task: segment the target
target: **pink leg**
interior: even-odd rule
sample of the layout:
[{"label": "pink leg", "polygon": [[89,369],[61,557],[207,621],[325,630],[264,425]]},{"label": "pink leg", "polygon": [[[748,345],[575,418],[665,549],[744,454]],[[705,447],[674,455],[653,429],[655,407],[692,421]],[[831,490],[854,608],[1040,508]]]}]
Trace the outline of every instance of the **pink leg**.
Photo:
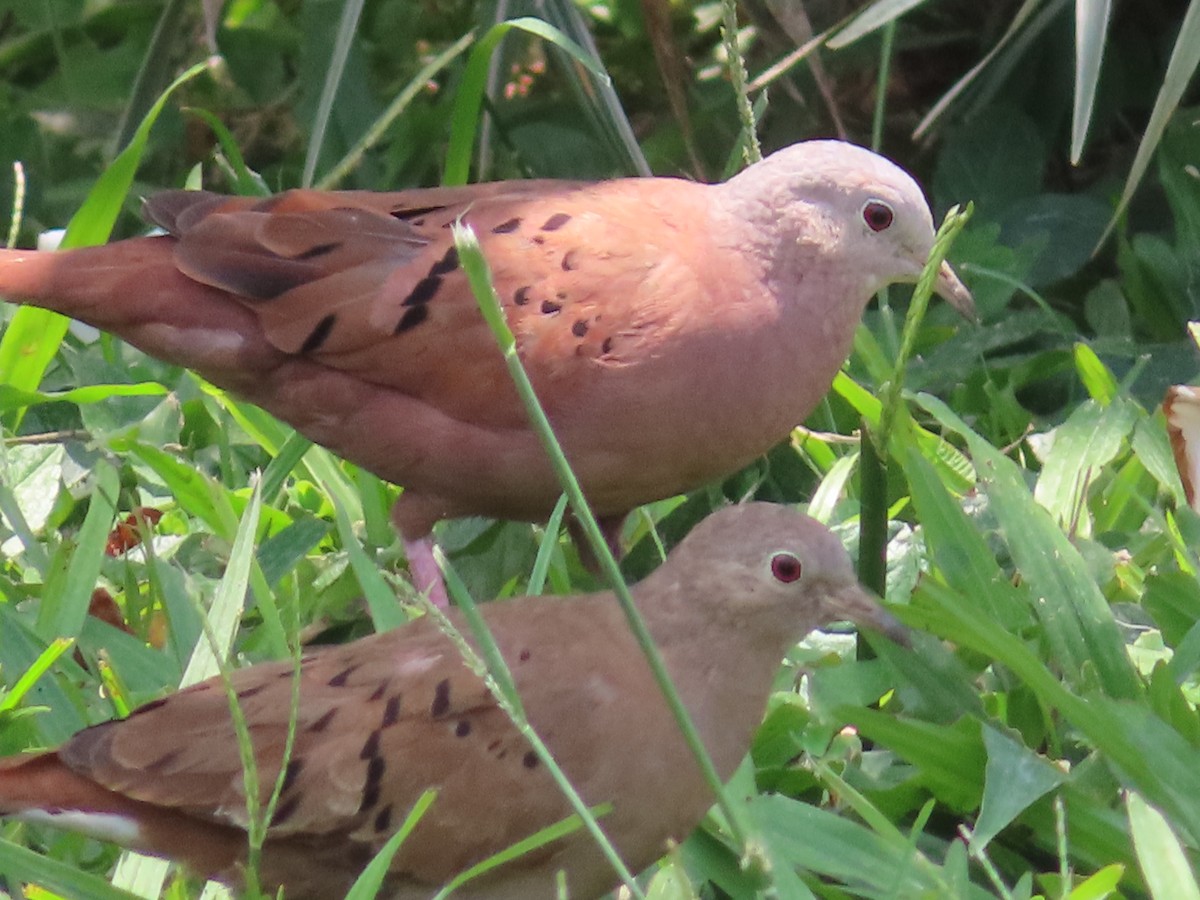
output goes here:
[{"label": "pink leg", "polygon": [[434,605],[444,610],[449,608],[449,601],[440,569],[433,555],[433,539],[430,534],[416,540],[402,539],[413,584],[418,591],[427,595]]}]

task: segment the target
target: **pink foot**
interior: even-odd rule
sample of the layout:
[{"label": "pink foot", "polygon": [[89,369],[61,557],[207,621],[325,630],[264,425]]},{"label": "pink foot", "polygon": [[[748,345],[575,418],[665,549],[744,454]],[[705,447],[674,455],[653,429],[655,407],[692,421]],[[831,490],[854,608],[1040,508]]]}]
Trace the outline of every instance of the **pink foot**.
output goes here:
[{"label": "pink foot", "polygon": [[416,540],[402,539],[413,584],[418,591],[428,596],[432,603],[439,608],[444,610],[449,608],[449,602],[441,571],[434,557],[432,536],[428,535]]}]

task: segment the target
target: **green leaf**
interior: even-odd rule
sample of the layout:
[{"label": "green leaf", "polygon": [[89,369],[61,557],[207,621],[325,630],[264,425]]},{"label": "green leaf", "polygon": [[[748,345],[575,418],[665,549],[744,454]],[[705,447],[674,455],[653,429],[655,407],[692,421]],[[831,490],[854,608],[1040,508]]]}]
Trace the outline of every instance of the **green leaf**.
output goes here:
[{"label": "green leaf", "polygon": [[979,814],[970,840],[972,852],[978,852],[985,848],[996,835],[1037,799],[1062,783],[1067,777],[1064,772],[1007,734],[990,725],[983,727],[983,739],[987,754],[987,763],[983,797]]},{"label": "green leaf", "polygon": [[1081,556],[1043,507],[1034,501],[1026,486],[1022,470],[970,428],[941,401],[927,395],[919,395],[918,402],[947,427],[966,438],[986,492],[1023,582],[1038,600],[1034,607],[1050,645],[1051,656],[1077,687],[1096,681],[1111,697],[1134,698],[1140,695],[1140,687],[1111,611]]},{"label": "green leaf", "polygon": [[1200,900],[1200,889],[1186,852],[1167,820],[1134,791],[1126,794],[1126,806],[1129,817],[1131,832],[1139,863],[1152,897],[1156,900]]},{"label": "green leaf", "polygon": [[1085,536],[1092,532],[1087,517],[1087,493],[1091,480],[1121,452],[1137,421],[1140,410],[1132,401],[1116,398],[1107,407],[1094,400],[1088,400],[1073,410],[1066,422],[1053,431],[1053,441],[1034,491],[1034,497],[1055,519],[1059,524]]}]

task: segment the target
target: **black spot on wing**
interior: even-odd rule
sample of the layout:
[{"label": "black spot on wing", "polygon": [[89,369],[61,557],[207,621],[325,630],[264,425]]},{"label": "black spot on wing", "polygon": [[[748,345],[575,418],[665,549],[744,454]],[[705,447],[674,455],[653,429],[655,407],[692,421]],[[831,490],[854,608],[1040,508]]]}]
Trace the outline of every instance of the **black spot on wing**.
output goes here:
[{"label": "black spot on wing", "polygon": [[381,784],[383,775],[386,770],[386,763],[381,756],[373,756],[368,764],[359,811],[361,813],[365,812],[377,804],[381,793]]},{"label": "black spot on wing", "polygon": [[515,291],[513,298],[514,303],[519,306],[527,305],[530,301],[530,296],[531,286],[522,286]]},{"label": "black spot on wing", "polygon": [[144,769],[151,772],[162,772],[171,766],[181,755],[181,751],[177,749],[166,753],[151,762],[145,764]]},{"label": "black spot on wing", "polygon": [[281,793],[287,792],[295,783],[303,766],[303,761],[299,759],[291,759],[287,765],[281,789]]},{"label": "black spot on wing", "polygon": [[342,687],[346,685],[350,676],[359,666],[354,663],[334,676],[327,682],[328,686],[335,687]]},{"label": "black spot on wing", "polygon": [[301,355],[312,353],[319,349],[328,338],[336,321],[335,313],[329,313],[320,320],[310,333],[303,343],[299,351]]},{"label": "black spot on wing", "polygon": [[136,709],[133,714],[137,715],[147,713],[159,708],[169,701],[169,695],[149,702]]},{"label": "black spot on wing", "polygon": [[434,212],[440,211],[446,208],[444,205],[431,205],[433,206],[403,208],[391,211],[392,217],[402,221],[411,221]]},{"label": "black spot on wing", "polygon": [[457,269],[459,264],[458,252],[456,246],[451,246],[440,260],[433,265],[429,271],[429,276],[442,276],[450,273]]},{"label": "black spot on wing", "polygon": [[389,681],[386,680],[381,682],[368,698],[369,703],[382,699],[389,685]]},{"label": "black spot on wing", "polygon": [[468,736],[473,728],[469,720],[463,719],[456,724],[455,731],[455,735],[460,738]]},{"label": "black spot on wing", "polygon": [[359,754],[361,760],[369,760],[377,756],[379,751],[381,733],[378,729],[373,731],[365,742]]},{"label": "black spot on wing", "polygon": [[430,275],[417,282],[412,290],[401,305],[405,307],[411,307],[423,305],[433,299],[440,287],[442,279],[440,275]]},{"label": "black spot on wing", "polygon": [[577,320],[572,326],[572,333],[577,337],[582,337],[586,336],[589,327],[587,321],[583,320]]},{"label": "black spot on wing", "polygon": [[385,832],[390,830],[392,810],[392,806],[388,805],[382,809],[375,819],[374,826],[376,832]]},{"label": "black spot on wing", "polygon": [[572,219],[570,215],[563,213],[555,213],[541,226],[541,230],[549,232],[558,230],[568,223]]},{"label": "black spot on wing", "polygon": [[448,712],[450,705],[450,684],[449,679],[442,679],[435,687],[434,698],[430,707],[430,715],[434,718],[439,718]]},{"label": "black spot on wing", "polygon": [[516,231],[520,226],[522,221],[520,217],[513,217],[495,226],[491,230],[493,234],[507,234]]},{"label": "black spot on wing", "polygon": [[318,733],[323,732],[327,728],[334,718],[337,712],[337,708],[331,708],[309,726],[306,730],[310,733]]},{"label": "black spot on wing", "polygon": [[541,305],[541,312],[544,314],[550,315],[558,313],[563,308],[561,303],[549,300],[544,300]]},{"label": "black spot on wing", "polygon": [[384,712],[381,724],[381,727],[386,728],[392,726],[399,720],[401,708],[401,695],[394,695],[388,699]]},{"label": "black spot on wing", "polygon": [[300,793],[295,793],[277,805],[271,819],[271,826],[277,826],[283,824],[294,815],[298,808],[302,798]]},{"label": "black spot on wing", "polygon": [[292,257],[294,260],[305,261],[315,259],[334,251],[341,246],[341,242],[330,242],[316,245]]},{"label": "black spot on wing", "polygon": [[394,330],[394,334],[398,335],[418,325],[426,319],[428,315],[428,308],[422,305],[412,307],[406,310]]}]

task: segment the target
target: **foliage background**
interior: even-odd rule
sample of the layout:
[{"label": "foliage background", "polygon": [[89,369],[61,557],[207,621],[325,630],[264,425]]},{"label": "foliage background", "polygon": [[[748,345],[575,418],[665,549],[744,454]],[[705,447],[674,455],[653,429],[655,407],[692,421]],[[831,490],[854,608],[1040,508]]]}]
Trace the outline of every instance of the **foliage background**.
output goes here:
[{"label": "foliage background", "polygon": [[[698,496],[655,504],[629,526],[626,571],[637,576],[658,558],[650,527],[668,544],[715,504],[749,495],[805,503],[856,543],[859,521],[887,519],[887,595],[924,631],[912,650],[881,648],[877,659],[839,638],[812,639],[794,653],[734,793],[750,796],[760,864],[744,872],[717,815],[645,882],[654,897],[750,897],[767,882],[783,897],[1193,897],[1200,835],[1198,518],[1185,506],[1158,409],[1165,386],[1197,375],[1187,322],[1200,316],[1200,131],[1191,82],[1200,35],[1196,3],[886,1],[869,6],[837,0],[750,0],[739,5],[738,37],[766,150],[811,136],[837,135],[881,148],[925,183],[937,214],[968,199],[976,208],[951,257],[976,293],[982,324],[971,327],[936,305],[922,324],[882,468],[843,436],[879,421],[882,386],[893,378],[906,299],[898,290],[870,309],[844,376],[808,426],[753,468]],[[221,5],[166,0],[0,0],[0,161],[21,161],[25,184],[0,183],[0,205],[21,210],[16,242],[67,223],[167,85],[191,63],[220,55],[169,98],[149,133],[131,185],[84,209],[74,226],[102,240],[111,215],[118,237],[139,231],[136,197],[192,179],[223,190],[281,189],[325,177],[350,154],[338,187],[433,185],[470,158],[472,180],[533,176],[605,177],[646,171],[715,180],[739,163],[741,128],[718,3],[614,0],[594,3],[367,0],[356,23],[335,0],[236,0]],[[75,331],[63,340],[43,321],[11,328],[0,343],[0,408],[7,438],[0,466],[0,752],[47,745],[179,684],[200,635],[199,598],[241,662],[287,654],[288,636],[337,641],[367,632],[405,585],[403,559],[385,516],[395,489],[308,446],[267,416],[109,338]],[[93,842],[9,823],[0,827],[0,873],[80,896],[95,896],[116,852]],[[530,527],[474,521],[446,524],[439,536],[477,599],[524,592],[543,533]],[[474,115],[469,55],[496,20],[537,15],[574,39],[612,78],[610,89],[550,42],[513,30],[492,59],[482,116]],[[162,511],[149,544],[114,556],[104,551],[115,522],[141,506]],[[549,588],[560,592],[594,587],[568,541],[550,532]],[[114,599],[120,630],[86,614],[99,585]],[[156,877],[123,869],[117,883],[153,893]],[[239,521],[253,523],[254,551],[235,542]],[[340,41],[349,53],[323,99]],[[264,468],[260,514],[248,484]],[[1124,192],[1136,182],[1131,201],[1107,234]]]}]

